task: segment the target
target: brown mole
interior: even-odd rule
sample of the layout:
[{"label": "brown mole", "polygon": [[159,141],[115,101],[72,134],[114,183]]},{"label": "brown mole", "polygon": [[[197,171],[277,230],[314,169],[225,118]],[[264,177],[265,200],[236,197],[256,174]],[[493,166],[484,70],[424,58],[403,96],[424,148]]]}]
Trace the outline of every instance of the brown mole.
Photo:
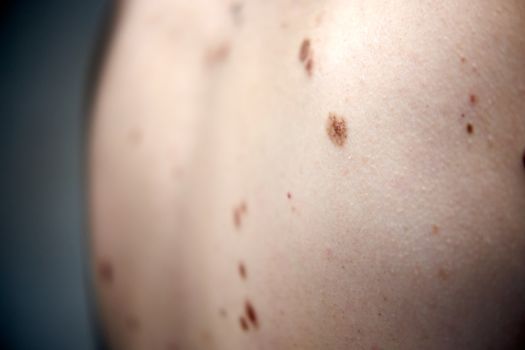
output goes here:
[{"label": "brown mole", "polygon": [[525,151],[524,149],[522,157],[522,162],[525,169]]},{"label": "brown mole", "polygon": [[299,61],[303,64],[308,76],[312,76],[313,66],[313,54],[312,52],[310,39],[306,38],[307,39],[304,39],[300,47],[299,52]]},{"label": "brown mole", "polygon": [[477,95],[473,94],[470,94],[469,97],[469,101],[472,106],[476,105],[478,101],[478,99]]},{"label": "brown mole", "polygon": [[434,224],[433,224],[431,229],[432,235],[437,235],[440,233],[440,229],[439,226],[438,226]]},{"label": "brown mole", "polygon": [[239,322],[240,326],[243,331],[247,331],[249,327],[248,323],[244,317],[243,316],[239,318]]},{"label": "brown mole", "polygon": [[107,259],[101,259],[98,265],[98,275],[101,280],[105,283],[110,284],[113,282],[114,278],[114,271],[113,266],[109,260]]},{"label": "brown mole", "polygon": [[440,280],[441,279],[443,281],[447,281],[449,278],[449,271],[443,268],[440,268],[437,274]]},{"label": "brown mole", "polygon": [[238,265],[238,271],[241,278],[241,279],[245,280],[247,278],[247,274],[245,266],[241,261]]},{"label": "brown mole", "polygon": [[243,200],[238,206],[234,208],[233,213],[233,218],[234,224],[237,229],[240,229],[242,222],[242,217],[247,211],[247,206],[246,204]]},{"label": "brown mole", "polygon": [[251,301],[246,301],[245,304],[245,312],[248,319],[252,325],[256,328],[258,328],[259,324],[257,315],[255,310],[253,306],[250,302]]},{"label": "brown mole", "polygon": [[330,113],[328,118],[326,127],[327,133],[330,139],[335,145],[340,147],[344,145],[347,139],[347,130],[346,121],[342,117],[338,116],[334,113]]},{"label": "brown mole", "polygon": [[471,123],[467,123],[466,128],[466,130],[468,134],[472,134],[474,131],[473,125]]},{"label": "brown mole", "polygon": [[292,194],[289,192],[287,192],[287,198],[290,199],[292,198]]},{"label": "brown mole", "polygon": [[225,61],[229,54],[230,50],[230,45],[227,41],[209,49],[206,53],[205,59],[208,65],[214,65],[222,62]]}]

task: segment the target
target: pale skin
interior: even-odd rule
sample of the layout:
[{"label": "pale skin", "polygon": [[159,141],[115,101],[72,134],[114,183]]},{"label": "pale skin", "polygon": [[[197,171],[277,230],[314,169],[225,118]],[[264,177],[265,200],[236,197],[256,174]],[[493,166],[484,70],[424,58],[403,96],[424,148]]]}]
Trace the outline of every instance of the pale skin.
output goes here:
[{"label": "pale skin", "polygon": [[136,1],[121,2],[119,20],[101,77],[93,110],[89,151],[89,180],[92,256],[100,308],[109,343],[116,349],[513,349],[524,347],[525,307],[525,3],[520,1],[248,1]]}]

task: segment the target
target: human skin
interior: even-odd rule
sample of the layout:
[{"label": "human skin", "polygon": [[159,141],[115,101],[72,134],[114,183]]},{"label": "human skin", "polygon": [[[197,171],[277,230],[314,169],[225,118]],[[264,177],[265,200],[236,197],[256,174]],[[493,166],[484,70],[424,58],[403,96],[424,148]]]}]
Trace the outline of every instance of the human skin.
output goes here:
[{"label": "human skin", "polygon": [[104,327],[110,344],[116,349],[517,349],[525,347],[525,129],[525,2],[516,1],[241,1],[136,1],[120,3],[118,21],[101,75],[91,120],[89,155],[89,199],[93,270]]}]

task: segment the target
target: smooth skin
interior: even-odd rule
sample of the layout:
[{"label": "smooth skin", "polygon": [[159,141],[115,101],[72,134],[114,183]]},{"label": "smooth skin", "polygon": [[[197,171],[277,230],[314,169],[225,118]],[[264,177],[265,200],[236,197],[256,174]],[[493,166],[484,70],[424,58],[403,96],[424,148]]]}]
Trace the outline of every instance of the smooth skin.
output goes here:
[{"label": "smooth skin", "polygon": [[[525,2],[512,0],[432,1],[297,1],[198,1],[141,0],[120,2],[118,21],[103,69],[93,110],[89,152],[89,185],[93,270],[107,337],[114,349],[404,349],[519,349],[525,347],[525,10]],[[340,144],[330,139],[329,115],[344,119],[347,137]],[[299,58],[304,39],[310,40],[310,68]]]}]

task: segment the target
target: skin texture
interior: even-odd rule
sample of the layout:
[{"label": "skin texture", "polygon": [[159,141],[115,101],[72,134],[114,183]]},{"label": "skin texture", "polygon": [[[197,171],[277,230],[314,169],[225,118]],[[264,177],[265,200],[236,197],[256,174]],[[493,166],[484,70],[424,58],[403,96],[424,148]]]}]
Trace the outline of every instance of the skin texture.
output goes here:
[{"label": "skin texture", "polygon": [[90,205],[93,270],[108,340],[115,349],[516,349],[524,347],[525,302],[525,6],[519,1],[356,1],[159,1],[123,1],[94,106],[90,142]]}]

